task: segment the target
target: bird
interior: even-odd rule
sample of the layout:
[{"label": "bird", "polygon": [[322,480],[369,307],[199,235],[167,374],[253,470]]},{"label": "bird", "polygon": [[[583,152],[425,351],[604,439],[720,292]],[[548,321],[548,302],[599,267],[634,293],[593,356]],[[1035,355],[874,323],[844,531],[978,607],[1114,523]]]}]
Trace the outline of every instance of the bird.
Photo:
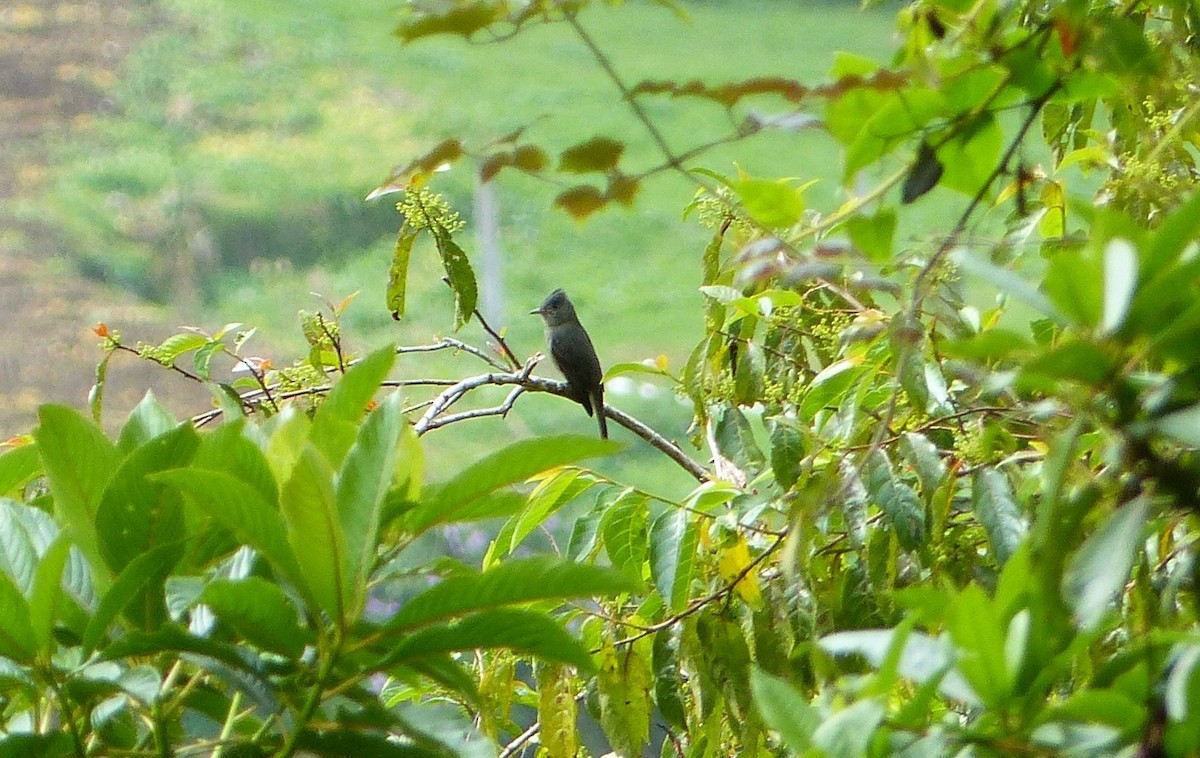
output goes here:
[{"label": "bird", "polygon": [[530,311],[530,315],[540,315],[544,322],[548,347],[554,363],[567,381],[569,397],[583,406],[589,416],[595,415],[598,421],[600,438],[608,439],[603,397],[602,371],[596,352],[588,334],[578,319],[574,306],[562,288],[555,290],[546,297],[539,308]]}]

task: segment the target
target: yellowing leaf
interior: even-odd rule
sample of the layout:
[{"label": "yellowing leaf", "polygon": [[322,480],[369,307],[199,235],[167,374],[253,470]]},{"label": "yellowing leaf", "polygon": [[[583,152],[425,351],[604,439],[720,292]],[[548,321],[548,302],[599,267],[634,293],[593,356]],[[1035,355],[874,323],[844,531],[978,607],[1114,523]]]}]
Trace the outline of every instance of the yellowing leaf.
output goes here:
[{"label": "yellowing leaf", "polygon": [[746,540],[739,536],[734,544],[721,550],[718,556],[717,566],[720,574],[726,582],[738,581],[733,590],[754,609],[761,608],[763,603],[761,588],[757,575],[752,570],[748,570],[752,562]]}]

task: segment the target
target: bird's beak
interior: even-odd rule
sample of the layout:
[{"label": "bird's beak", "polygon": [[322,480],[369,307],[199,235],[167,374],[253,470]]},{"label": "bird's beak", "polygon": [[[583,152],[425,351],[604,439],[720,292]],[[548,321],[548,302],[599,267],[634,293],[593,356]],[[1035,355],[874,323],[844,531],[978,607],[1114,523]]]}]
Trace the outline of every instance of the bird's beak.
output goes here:
[{"label": "bird's beak", "polygon": [[531,310],[528,315],[540,315],[544,314],[541,308],[536,308],[538,309]]}]

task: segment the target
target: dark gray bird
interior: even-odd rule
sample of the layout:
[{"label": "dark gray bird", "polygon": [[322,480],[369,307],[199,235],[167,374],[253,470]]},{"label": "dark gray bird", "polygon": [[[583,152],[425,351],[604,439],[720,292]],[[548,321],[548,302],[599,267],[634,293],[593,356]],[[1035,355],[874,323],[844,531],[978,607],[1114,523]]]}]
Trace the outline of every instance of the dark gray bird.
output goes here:
[{"label": "dark gray bird", "polygon": [[543,302],[540,307],[529,313],[541,316],[545,322],[547,342],[553,361],[566,380],[570,397],[581,404],[590,417],[595,410],[601,438],[608,439],[604,410],[602,372],[598,358],[588,334],[579,321],[572,303],[562,289],[556,289]]}]

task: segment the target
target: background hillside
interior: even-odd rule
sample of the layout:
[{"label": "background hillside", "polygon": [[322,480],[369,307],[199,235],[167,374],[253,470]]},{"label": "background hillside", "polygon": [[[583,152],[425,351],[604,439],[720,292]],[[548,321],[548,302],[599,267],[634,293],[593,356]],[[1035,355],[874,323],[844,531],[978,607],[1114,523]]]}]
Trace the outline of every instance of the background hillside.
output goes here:
[{"label": "background hillside", "polygon": [[[83,402],[98,354],[90,327],[102,320],[121,330],[127,342],[156,341],[181,324],[214,329],[230,319],[259,328],[251,351],[286,362],[304,351],[295,311],[347,296],[360,291],[346,318],[350,340],[360,350],[388,340],[418,344],[449,330],[449,301],[437,283],[438,262],[428,249],[415,254],[409,315],[396,325],[382,300],[398,216],[387,198],[368,204],[362,199],[391,169],[453,133],[484,143],[519,128],[550,142],[593,134],[637,133],[593,59],[581,44],[551,26],[499,47],[428,39],[406,46],[391,34],[396,19],[392,3],[346,4],[332,0],[307,3],[303,13],[278,2],[167,1],[156,3],[24,3],[0,19],[10,62],[0,80],[9,113],[0,258],[5,273],[3,371],[0,435],[25,431],[37,401]],[[688,184],[670,176],[648,184],[633,212],[605,212],[580,225],[549,206],[558,188],[504,173],[495,184],[503,260],[484,308],[522,354],[541,348],[540,324],[525,315],[553,287],[565,286],[577,302],[607,364],[665,355],[677,369],[701,332],[694,318],[699,274],[690,265],[707,233],[680,213],[692,196]],[[635,4],[619,13],[588,13],[583,20],[631,80],[668,76],[722,81],[772,73],[818,82],[837,48],[875,56],[888,46],[891,18],[841,3],[687,3],[687,19],[650,4]],[[825,178],[809,192],[815,207],[836,207],[839,172],[823,135],[806,139],[765,135],[737,149],[740,169]],[[210,401],[185,383],[126,358],[117,362],[109,400],[115,410],[130,406],[143,387],[152,386],[180,414],[204,409]],[[444,444],[487,447],[487,437],[584,425],[574,407],[540,398],[505,421],[475,425],[467,439],[448,439]],[[685,147],[729,130],[726,115],[651,103],[670,139]],[[665,391],[637,387],[612,399],[673,435],[682,435],[690,414]],[[439,185],[473,228],[474,172],[464,169],[439,180]],[[699,164],[732,174],[732,154],[715,150]],[[465,370],[450,360],[421,364],[420,372]],[[653,155],[645,144],[622,159],[636,166]],[[35,346],[15,335],[42,335]]]}]

